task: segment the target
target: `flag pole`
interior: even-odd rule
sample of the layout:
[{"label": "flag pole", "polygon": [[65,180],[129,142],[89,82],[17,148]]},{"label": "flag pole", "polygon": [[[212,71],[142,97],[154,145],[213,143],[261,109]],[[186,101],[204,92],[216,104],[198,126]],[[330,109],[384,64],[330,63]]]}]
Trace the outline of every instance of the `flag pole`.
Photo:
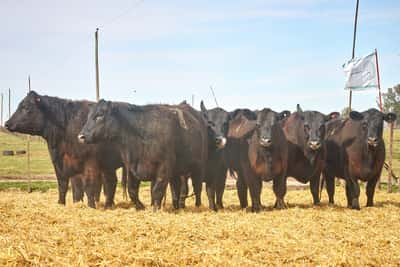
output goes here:
[{"label": "flag pole", "polygon": [[[356,40],[357,24],[358,16],[359,0],[357,0],[356,3],[356,7],[354,23],[353,41],[352,55],[352,59],[354,59],[355,55],[355,48]],[[352,91],[350,88],[349,93],[349,112],[351,111],[352,99]]]},{"label": "flag pole", "polygon": [[377,49],[375,48],[376,67],[377,75],[378,88],[379,98],[379,103],[380,111],[383,112],[382,97],[381,92],[380,75],[379,71],[378,56]]}]

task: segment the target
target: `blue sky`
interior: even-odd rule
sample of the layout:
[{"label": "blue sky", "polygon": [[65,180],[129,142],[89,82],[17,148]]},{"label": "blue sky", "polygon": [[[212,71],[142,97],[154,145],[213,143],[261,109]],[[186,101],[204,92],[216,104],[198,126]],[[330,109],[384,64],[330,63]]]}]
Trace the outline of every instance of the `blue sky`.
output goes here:
[{"label": "blue sky", "polygon": [[[10,87],[13,93],[13,110],[26,93],[28,73],[32,79],[32,88],[40,93],[74,99],[95,99],[94,32],[96,27],[100,26],[100,85],[102,98],[139,104],[154,103],[177,103],[194,95],[197,109],[202,98],[210,109],[215,106],[209,87],[213,85],[220,106],[228,110],[238,107],[247,107],[254,109],[269,107],[278,111],[285,109],[294,110],[298,102],[305,109],[319,110],[326,113],[335,110],[339,111],[348,104],[348,93],[343,90],[344,78],[341,65],[351,57],[355,0],[303,0],[189,1],[123,0],[119,1],[95,0],[82,1],[78,0],[62,1],[40,0],[0,0],[0,91],[4,93]],[[400,0],[360,0],[358,33],[356,47],[356,56],[365,55],[378,48],[383,91],[400,82]],[[353,106],[357,111],[375,107],[377,92],[373,90],[365,92],[355,92]]]}]

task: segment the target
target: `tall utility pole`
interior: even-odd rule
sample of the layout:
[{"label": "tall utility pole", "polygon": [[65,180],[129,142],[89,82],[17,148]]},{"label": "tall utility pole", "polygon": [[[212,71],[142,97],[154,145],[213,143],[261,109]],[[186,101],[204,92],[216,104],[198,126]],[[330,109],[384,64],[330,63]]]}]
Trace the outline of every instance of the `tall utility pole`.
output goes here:
[{"label": "tall utility pole", "polygon": [[[356,38],[357,26],[358,16],[359,0],[357,0],[356,3],[355,17],[354,22],[353,42],[352,55],[352,59],[354,59],[355,55],[355,50]],[[351,111],[352,97],[352,91],[350,88],[349,97],[349,112]]]},{"label": "tall utility pole", "polygon": [[[31,193],[32,191],[31,180],[31,176],[30,155],[30,135],[28,135],[27,140],[27,162],[28,180],[28,192]],[[30,74],[28,77],[28,92],[32,91],[31,90],[31,85]]]},{"label": "tall utility pole", "polygon": [[99,28],[96,28],[95,37],[95,59],[96,77],[96,101],[99,101],[100,97],[99,90],[99,70],[98,53],[98,34]]},{"label": "tall utility pole", "polygon": [[9,87],[9,95],[8,93],[9,97],[9,101],[8,105],[9,109],[9,114],[8,119],[10,119],[11,115],[11,90]]},{"label": "tall utility pole", "polygon": [[0,126],[3,126],[3,93],[1,93],[1,125]]}]

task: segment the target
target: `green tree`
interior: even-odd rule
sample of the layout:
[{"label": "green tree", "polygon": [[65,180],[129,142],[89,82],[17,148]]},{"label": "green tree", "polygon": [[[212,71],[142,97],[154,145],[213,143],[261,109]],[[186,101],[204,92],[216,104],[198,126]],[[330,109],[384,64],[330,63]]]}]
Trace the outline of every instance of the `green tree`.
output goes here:
[{"label": "green tree", "polygon": [[393,88],[388,88],[387,94],[386,92],[382,94],[383,98],[383,108],[384,112],[393,112],[400,116],[400,84],[396,84],[398,85],[393,86]]}]

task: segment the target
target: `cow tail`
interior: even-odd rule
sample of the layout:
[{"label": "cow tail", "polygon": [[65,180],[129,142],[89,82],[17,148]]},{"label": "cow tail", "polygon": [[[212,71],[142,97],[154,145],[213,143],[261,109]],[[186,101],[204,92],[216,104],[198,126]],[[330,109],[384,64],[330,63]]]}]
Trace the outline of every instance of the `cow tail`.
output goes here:
[{"label": "cow tail", "polygon": [[123,167],[122,170],[122,176],[121,181],[123,192],[123,200],[127,200],[128,199],[127,194],[127,172],[125,167]]}]

